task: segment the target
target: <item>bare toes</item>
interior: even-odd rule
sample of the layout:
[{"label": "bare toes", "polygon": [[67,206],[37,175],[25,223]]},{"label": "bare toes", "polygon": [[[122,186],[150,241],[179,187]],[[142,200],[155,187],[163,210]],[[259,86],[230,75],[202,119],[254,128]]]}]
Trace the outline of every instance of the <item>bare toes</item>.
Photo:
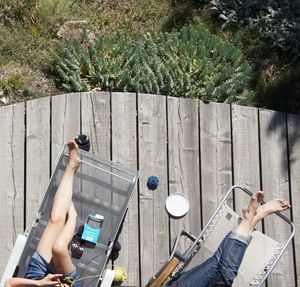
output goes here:
[{"label": "bare toes", "polygon": [[70,151],[74,149],[78,149],[78,147],[77,143],[73,140],[72,140],[68,142],[68,146]]}]

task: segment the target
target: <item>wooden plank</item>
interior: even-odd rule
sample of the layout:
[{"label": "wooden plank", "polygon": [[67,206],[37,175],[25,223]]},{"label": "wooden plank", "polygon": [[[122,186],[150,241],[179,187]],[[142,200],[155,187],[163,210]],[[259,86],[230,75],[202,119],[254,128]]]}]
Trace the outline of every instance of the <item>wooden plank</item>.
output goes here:
[{"label": "wooden plank", "polygon": [[[169,256],[168,216],[165,210],[164,206],[167,195],[167,139],[166,114],[166,98],[162,96],[138,94],[138,119],[139,161],[140,179],[139,183],[140,197],[140,239],[141,261],[141,285],[145,286],[149,278],[156,273]],[[157,190],[152,191],[147,188],[146,183],[149,176],[156,175],[160,181]]]},{"label": "wooden plank", "polygon": [[92,92],[90,93],[82,93],[81,97],[82,105],[82,133],[89,135],[91,142],[91,152],[99,155],[103,158],[110,160],[111,154],[111,149],[110,144],[111,138],[110,131],[111,127],[110,108],[110,94],[105,92],[96,93]]},{"label": "wooden plank", "polygon": [[[202,197],[202,208],[203,224],[207,223],[218,204],[232,184],[232,171],[231,138],[230,115],[230,105],[212,103],[206,104],[200,101],[200,128],[201,150],[201,175]],[[228,204],[232,205],[231,200],[228,200]]]},{"label": "wooden plank", "polygon": [[299,178],[300,170],[300,115],[288,115],[287,119],[288,121],[288,134],[290,169],[290,180],[291,192],[293,221],[296,227],[296,230],[294,244],[295,249],[294,252],[294,257],[296,265],[296,273],[297,275],[296,282],[300,287],[300,228],[299,230],[300,222],[300,207],[298,203],[300,202],[300,192],[299,194],[300,186],[300,176]]},{"label": "wooden plank", "polygon": [[[111,158],[111,116],[110,97],[110,93],[96,93],[93,92],[89,93],[85,93],[81,94],[81,111],[82,133],[89,136],[91,145],[90,152],[99,156],[102,158],[110,160]],[[85,165],[81,167],[84,172],[95,174],[93,175],[95,176],[99,174],[96,171]],[[95,195],[101,196],[97,191],[97,187],[89,184],[89,190],[91,193],[94,189]],[[103,194],[104,198],[109,195],[107,193]]]},{"label": "wooden plank", "polygon": [[52,97],[52,111],[51,109],[52,118],[51,116],[52,121],[51,140],[52,169],[53,171],[55,161],[61,150],[64,144],[68,141],[75,138],[76,136],[80,134],[80,93],[75,93],[73,94],[66,94]]},{"label": "wooden plank", "polygon": [[[248,107],[236,105],[232,105],[232,138],[233,148],[234,184],[244,187],[253,192],[260,190],[260,154],[259,145],[258,112],[257,108]],[[237,189],[234,196],[235,206],[235,211],[241,216],[243,207],[248,205],[250,197],[241,191]],[[261,223],[257,225],[257,229],[262,230],[262,225]],[[264,282],[263,286],[265,286]]]},{"label": "wooden plank", "polygon": [[[110,94],[105,92],[101,93],[91,92],[89,93],[81,93],[81,117],[82,133],[89,136],[91,145],[90,152],[103,158],[109,160],[111,159],[111,117]],[[111,198],[111,194],[109,190],[102,190],[102,193],[98,192],[99,186],[94,184],[88,180],[83,180],[82,185],[85,190],[85,194],[88,194],[92,198],[93,196],[98,199],[104,200],[106,202],[110,202]],[[88,174],[94,176],[94,177],[103,176],[102,172],[100,176],[98,171],[86,165],[82,165],[79,171],[83,171],[83,174]],[[105,220],[104,224],[113,224],[113,222],[108,222],[113,220],[110,211],[103,212],[100,214],[104,216]],[[89,214],[90,212],[87,207],[79,203],[80,207],[80,214]],[[107,266],[110,270],[112,267],[111,260]],[[105,178],[104,181],[109,183],[109,179]],[[105,229],[105,226],[101,227]]]},{"label": "wooden plank", "polygon": [[27,109],[26,122],[27,127],[26,132],[26,227],[31,226],[33,219],[37,212],[44,195],[47,186],[49,181],[50,171],[50,97],[33,100],[27,102],[26,111]]},{"label": "wooden plank", "polygon": [[[80,93],[75,93],[71,94],[66,94],[52,97],[51,114],[51,160],[52,164],[51,167],[53,173],[56,161],[65,143],[74,138],[80,134],[80,126],[81,120],[80,103],[81,97]],[[81,211],[82,211],[81,204],[73,198],[73,202],[77,211],[78,215],[77,225],[79,225],[83,220]],[[76,177],[74,181],[74,186],[80,186]],[[77,233],[77,227],[75,231]],[[79,171],[81,168],[79,166]],[[76,192],[76,189],[73,191]]]},{"label": "wooden plank", "polygon": [[[168,134],[169,156],[169,191],[170,195],[179,192],[184,193],[189,200],[190,208],[186,216],[181,219],[174,219],[170,218],[171,238],[171,244],[173,245],[174,241],[178,234],[182,229],[186,229],[196,235],[200,233],[201,229],[201,217],[200,182],[199,146],[199,138],[198,101],[193,99],[185,99],[170,97],[168,99]],[[188,239],[185,243],[181,242],[181,248],[185,249],[192,242]]]},{"label": "wooden plank", "polygon": [[[232,107],[232,133],[234,177],[234,184],[242,186],[253,192],[260,190],[260,173],[259,150],[259,141],[258,118],[258,112],[256,108],[234,105]],[[241,214],[242,208],[248,204],[250,197],[237,189],[235,195],[235,208],[238,214]]]},{"label": "wooden plank", "polygon": [[[262,181],[262,186],[265,191],[265,200],[267,201],[273,198],[285,198],[289,200],[288,165],[286,131],[286,125],[285,114],[267,110],[260,110],[260,124],[261,146],[261,159]],[[282,258],[277,266],[268,278],[268,287],[274,286],[294,286],[295,281],[292,248],[290,247]],[[270,216],[264,220],[266,234],[277,241],[283,243],[290,233],[290,227],[285,222],[278,220],[276,216]],[[283,214],[290,218],[290,211],[287,211]]]},{"label": "wooden plank", "polygon": [[[124,93],[112,93],[112,161],[120,163],[127,167],[137,169],[137,131],[136,124],[137,120],[136,101],[136,94]],[[128,281],[126,281],[126,285],[131,286],[140,286],[139,269],[139,247],[138,220],[139,216],[138,209],[138,195],[136,187],[129,203],[127,213],[119,240],[122,247],[119,257],[115,263],[115,265],[124,267],[127,271],[129,275]]]},{"label": "wooden plank", "polygon": [[0,274],[2,274],[7,263],[15,241],[18,234],[23,233],[24,229],[24,136],[25,132],[24,119],[24,103],[13,105],[0,108],[0,133],[1,143],[0,156],[1,160],[0,169],[0,193],[1,197],[0,210],[0,228],[2,235],[1,234],[0,250],[1,254],[0,263]]}]

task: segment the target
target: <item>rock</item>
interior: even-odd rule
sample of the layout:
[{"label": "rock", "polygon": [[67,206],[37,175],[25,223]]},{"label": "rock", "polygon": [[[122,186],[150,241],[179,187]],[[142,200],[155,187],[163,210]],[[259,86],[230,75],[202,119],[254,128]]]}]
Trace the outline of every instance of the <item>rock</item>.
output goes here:
[{"label": "rock", "polygon": [[84,27],[88,24],[88,21],[86,20],[79,20],[77,21],[68,21],[66,22],[62,25],[57,33],[57,37],[62,40],[67,40],[67,39],[80,37],[82,35]]},{"label": "rock", "polygon": [[1,97],[0,100],[0,105],[7,105],[9,102],[9,100],[5,97]]}]

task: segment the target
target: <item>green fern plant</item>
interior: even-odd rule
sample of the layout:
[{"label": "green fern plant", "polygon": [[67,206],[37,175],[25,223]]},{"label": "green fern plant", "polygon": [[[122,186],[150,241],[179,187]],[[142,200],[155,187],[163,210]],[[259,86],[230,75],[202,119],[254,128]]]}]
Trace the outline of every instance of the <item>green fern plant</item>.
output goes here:
[{"label": "green fern plant", "polygon": [[253,96],[253,92],[249,91],[249,84],[252,78],[252,67],[245,61],[236,45],[226,42],[213,35],[202,26],[184,27],[178,32],[168,33],[149,33],[134,43],[128,42],[123,38],[97,36],[95,41],[91,42],[86,35],[81,39],[57,46],[54,66],[57,76],[63,87],[68,91],[86,91],[95,88],[103,90],[137,92],[169,95],[172,96],[189,97],[230,103],[235,102],[246,104],[250,102]]}]

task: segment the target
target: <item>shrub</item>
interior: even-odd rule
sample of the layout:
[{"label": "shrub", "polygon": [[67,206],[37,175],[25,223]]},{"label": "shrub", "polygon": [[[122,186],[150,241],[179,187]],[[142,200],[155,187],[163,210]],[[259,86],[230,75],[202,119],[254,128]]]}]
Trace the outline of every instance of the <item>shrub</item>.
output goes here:
[{"label": "shrub", "polygon": [[190,28],[184,27],[179,32],[167,33],[148,33],[143,39],[139,39],[134,43],[127,42],[124,38],[105,37],[97,36],[94,42],[89,41],[87,35],[81,41],[77,40],[63,44],[58,44],[54,64],[56,74],[63,88],[68,91],[85,91],[96,88],[103,90],[137,92],[149,93],[185,97],[195,97],[201,99],[232,103],[231,102],[247,104],[252,100],[253,92],[247,89],[252,77],[252,68],[242,57],[237,45],[223,41],[208,32],[202,25]]},{"label": "shrub", "polygon": [[265,0],[261,1],[255,0],[208,0],[207,2],[211,3],[215,11],[216,9],[221,18],[225,20],[223,27],[236,22],[242,23],[258,29],[262,36],[269,40],[271,46],[278,48],[296,58],[300,57],[300,2],[297,0],[278,1],[270,0]]}]

